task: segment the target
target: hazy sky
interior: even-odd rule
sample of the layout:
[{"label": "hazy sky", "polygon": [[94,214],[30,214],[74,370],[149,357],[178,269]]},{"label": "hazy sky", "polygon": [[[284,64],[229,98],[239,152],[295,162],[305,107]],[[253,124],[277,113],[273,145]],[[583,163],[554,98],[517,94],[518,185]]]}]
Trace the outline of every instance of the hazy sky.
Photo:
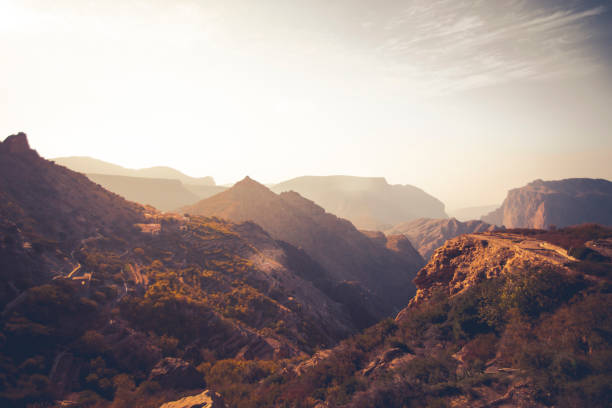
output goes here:
[{"label": "hazy sky", "polygon": [[275,182],[301,175],[341,174],[386,177],[389,182],[416,185],[443,200],[449,209],[502,202],[507,190],[537,178],[612,177],[612,5],[605,1],[315,0],[105,0],[0,0],[0,138],[21,130],[29,134],[31,144],[45,157],[87,155],[130,167],[169,165],[194,176],[212,175],[220,183],[232,182],[247,175],[263,182]]}]

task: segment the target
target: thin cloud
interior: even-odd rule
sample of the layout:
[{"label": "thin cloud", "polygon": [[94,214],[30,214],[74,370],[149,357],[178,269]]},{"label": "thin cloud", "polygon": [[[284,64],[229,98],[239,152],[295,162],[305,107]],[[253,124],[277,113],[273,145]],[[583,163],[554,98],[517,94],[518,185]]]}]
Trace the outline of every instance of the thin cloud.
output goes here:
[{"label": "thin cloud", "polygon": [[408,80],[414,80],[424,93],[442,94],[521,79],[538,79],[582,74],[590,72],[599,67],[598,61],[582,49],[584,44],[591,36],[588,19],[601,15],[608,10],[602,5],[584,10],[559,8],[543,10],[531,9],[525,2],[510,2],[501,14],[485,1],[478,6],[446,0],[435,2],[419,1],[388,21],[384,29],[388,34],[375,51],[385,62],[398,64],[397,74],[404,68]]}]

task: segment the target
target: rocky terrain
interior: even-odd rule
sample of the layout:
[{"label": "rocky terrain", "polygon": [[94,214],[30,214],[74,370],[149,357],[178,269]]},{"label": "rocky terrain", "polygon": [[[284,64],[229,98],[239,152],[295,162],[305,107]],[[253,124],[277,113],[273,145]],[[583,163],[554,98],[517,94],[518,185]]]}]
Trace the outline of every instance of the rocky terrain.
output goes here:
[{"label": "rocky terrain", "polygon": [[422,258],[411,248],[406,251],[405,247],[410,245],[407,241],[403,243],[404,247],[400,251],[387,248],[386,240],[378,240],[370,238],[359,231],[348,221],[327,212],[313,202],[302,197],[297,192],[288,192],[276,194],[266,187],[247,177],[228,190],[184,209],[185,213],[219,217],[238,222],[250,220],[260,225],[275,238],[301,248],[323,267],[328,274],[327,278],[333,282],[355,282],[378,297],[378,303],[385,305],[385,309],[389,312],[406,304],[406,294],[412,294],[414,289],[412,282],[415,273],[423,264]]},{"label": "rocky terrain", "polygon": [[407,237],[415,248],[417,249],[424,259],[428,260],[436,249],[442,246],[447,240],[463,234],[475,233],[495,230],[500,228],[481,221],[473,220],[462,222],[454,218],[446,219],[432,219],[423,218],[415,220],[401,223],[386,231],[385,234],[392,235],[401,234]]},{"label": "rocky terrain", "polygon": [[[277,194],[248,178],[222,193],[203,201],[187,215],[166,213],[124,200],[81,175],[40,157],[28,144],[26,134],[16,134],[0,144],[0,407],[180,408],[185,407],[419,407],[423,406],[486,407],[609,407],[611,391],[612,228],[594,224],[552,229],[513,229],[462,234],[445,242],[415,275],[420,257],[405,235],[386,235],[377,231],[358,231],[350,222],[336,217],[295,192]],[[399,303],[406,305],[396,316],[369,326]]]},{"label": "rocky terrain", "polygon": [[515,189],[509,191],[507,197],[500,208],[482,217],[483,221],[491,224],[502,225],[508,228],[548,228],[552,226],[561,227],[585,223],[598,223],[604,225],[612,225],[612,182],[602,179],[576,178],[552,181],[536,180],[523,187]]},{"label": "rocky terrain", "polygon": [[436,252],[415,279],[418,291],[408,306],[393,320],[384,321],[330,350],[321,351],[283,374],[282,386],[276,387],[265,381],[246,401],[267,401],[256,406],[326,407],[407,407],[438,406],[463,407],[605,407],[609,405],[611,370],[609,350],[612,327],[610,286],[612,282],[612,229],[594,225],[585,225],[551,232],[533,230],[468,234],[450,240]]},{"label": "rocky terrain", "polygon": [[[206,372],[225,373],[225,365],[254,360],[276,361],[308,355],[317,347],[328,347],[357,330],[352,311],[317,287],[316,272],[323,269],[300,249],[274,239],[258,225],[248,222],[238,224],[216,218],[188,217],[161,214],[154,209],[131,203],[91,182],[86,177],[44,159],[31,149],[24,134],[11,136],[0,144],[0,274],[2,278],[0,332],[0,406],[20,406],[57,400],[68,405],[73,402],[104,406],[114,400],[118,406],[157,406],[181,394],[203,388]],[[269,373],[255,363],[258,372]]]},{"label": "rocky terrain", "polygon": [[343,176],[327,176],[323,177],[305,176],[283,182],[271,187],[274,192],[279,193],[293,191],[321,206],[328,212],[351,221],[357,228],[367,230],[383,230],[402,222],[418,218],[447,218],[444,209],[444,204],[419,188],[408,185],[391,185],[383,178],[374,178]]}]

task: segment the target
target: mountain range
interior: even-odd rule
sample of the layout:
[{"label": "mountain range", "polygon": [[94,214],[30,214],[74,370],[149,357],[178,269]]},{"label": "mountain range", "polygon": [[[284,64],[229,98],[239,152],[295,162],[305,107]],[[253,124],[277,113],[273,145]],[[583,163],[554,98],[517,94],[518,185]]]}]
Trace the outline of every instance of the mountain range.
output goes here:
[{"label": "mountain range", "polygon": [[[380,231],[358,228],[294,191],[279,194],[249,178],[176,214],[131,202],[80,174],[43,158],[30,148],[26,135],[19,132],[0,143],[0,406],[15,407],[185,408],[190,407],[445,407],[609,407],[611,388],[612,228],[595,224],[543,229],[501,228],[480,221],[460,222],[454,219],[419,219]],[[536,182],[525,195],[512,193],[502,208],[521,222],[534,218],[530,208],[543,208],[535,219],[558,222],[565,207],[570,220],[606,213],[609,181],[573,179],[556,182]],[[426,255],[436,247],[426,264],[416,248]],[[151,179],[155,183],[182,183]]]},{"label": "mountain range", "polygon": [[418,188],[410,185],[391,185],[382,177],[376,178],[345,176],[303,176],[280,183],[270,187],[276,193],[295,191],[302,196],[315,202],[327,211],[352,222],[357,228],[367,230],[383,230],[399,223],[418,218],[447,218],[442,202]]},{"label": "mountain range", "polygon": [[[387,246],[387,240],[381,241],[378,237],[365,235],[354,227],[350,222],[329,213],[313,202],[292,191],[277,194],[263,185],[247,177],[228,190],[183,209],[188,214],[220,217],[237,222],[252,221],[260,225],[276,239],[281,240],[304,250],[327,271],[329,280],[337,283],[344,282],[356,283],[372,292],[377,298],[376,304],[381,304],[387,313],[405,304],[406,295],[414,291],[412,280],[416,271],[424,264],[423,260],[406,239],[403,245]],[[370,314],[380,317],[375,309],[368,310]]]},{"label": "mountain range", "polygon": [[204,186],[215,186],[215,181],[211,176],[198,178],[188,176],[177,170],[169,167],[161,166],[139,169],[131,169],[90,157],[76,156],[70,157],[62,157],[51,159],[56,163],[81,173],[88,174],[101,174],[121,176],[161,179],[168,179],[179,180],[182,184]]}]

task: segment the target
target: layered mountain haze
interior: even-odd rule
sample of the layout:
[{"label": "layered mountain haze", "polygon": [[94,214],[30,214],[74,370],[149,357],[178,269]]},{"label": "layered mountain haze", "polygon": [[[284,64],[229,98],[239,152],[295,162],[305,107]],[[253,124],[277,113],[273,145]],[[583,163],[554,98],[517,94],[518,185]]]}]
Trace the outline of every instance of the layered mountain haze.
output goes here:
[{"label": "layered mountain haze", "polygon": [[399,223],[417,218],[447,218],[444,208],[444,204],[419,188],[408,185],[391,185],[382,177],[374,178],[347,176],[305,176],[289,180],[270,187],[273,191],[279,193],[289,191],[294,191],[320,205],[327,211],[338,216],[349,220],[358,228],[366,230],[382,230]]},{"label": "layered mountain haze", "polygon": [[536,180],[523,187],[515,189],[509,191],[507,197],[500,208],[482,217],[483,221],[493,224],[505,226],[509,228],[547,228],[551,226],[561,227],[584,223],[598,223],[604,225],[612,225],[612,182],[602,179],[576,178],[552,181]]},{"label": "layered mountain haze", "polygon": [[[178,180],[135,177],[110,175],[104,174],[90,174],[85,174],[90,180],[115,193],[129,200],[147,205],[150,205],[162,211],[170,211],[175,210],[189,204],[196,202],[202,198],[188,189]],[[216,187],[214,186],[202,186],[206,188]]]},{"label": "layered mountain haze", "polygon": [[87,157],[68,157],[54,159],[53,161],[72,170],[83,173],[91,180],[105,188],[129,200],[146,205],[150,205],[162,211],[174,211],[184,206],[189,205],[225,190],[226,187],[216,185],[212,177],[194,178],[168,167],[155,167],[144,169],[129,169],[99,160]]},{"label": "layered mountain haze", "polygon": [[159,166],[141,169],[131,169],[89,157],[76,156],[72,157],[62,157],[50,159],[58,164],[69,168],[75,171],[86,174],[100,174],[159,179],[172,179],[179,180],[182,184],[213,186],[216,184],[212,177],[205,177],[197,178],[188,176],[179,171],[169,167]]},{"label": "layered mountain haze", "polygon": [[384,232],[389,235],[401,234],[408,238],[412,244],[427,261],[436,249],[440,247],[448,240],[463,234],[477,233],[499,229],[500,228],[482,221],[473,220],[465,222],[461,222],[454,218],[446,219],[431,219],[423,218],[399,224]]},{"label": "layered mountain haze", "polygon": [[247,177],[228,190],[184,209],[185,213],[221,217],[237,222],[250,220],[260,225],[274,237],[303,249],[328,271],[330,279],[336,282],[354,281],[377,296],[384,305],[386,310],[391,311],[403,305],[414,290],[411,280],[416,272],[423,264],[422,258],[414,251],[410,252],[403,249],[398,252],[387,248],[386,242],[370,238],[359,231],[348,221],[327,212],[316,204],[293,191],[276,194],[266,187]]},{"label": "layered mountain haze", "polygon": [[459,221],[463,222],[473,220],[478,220],[483,216],[497,209],[500,205],[486,205],[482,206],[468,207],[451,210],[447,210],[448,216],[455,218]]}]

